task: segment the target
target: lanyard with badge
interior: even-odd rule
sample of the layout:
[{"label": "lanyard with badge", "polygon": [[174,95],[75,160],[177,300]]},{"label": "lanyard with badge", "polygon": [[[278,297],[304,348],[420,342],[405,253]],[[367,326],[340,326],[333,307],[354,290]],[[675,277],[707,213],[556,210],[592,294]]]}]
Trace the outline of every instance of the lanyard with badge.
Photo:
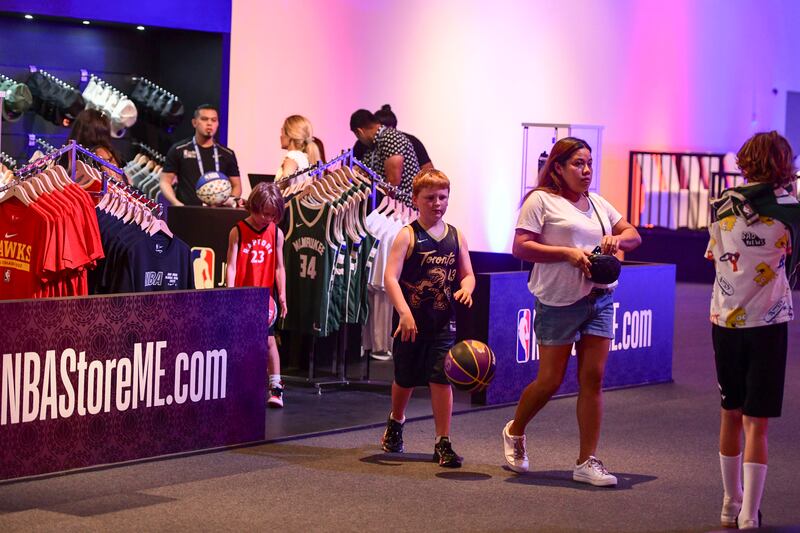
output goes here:
[{"label": "lanyard with badge", "polygon": [[[205,173],[201,155],[199,149],[198,145],[195,138],[192,139],[200,173],[202,177]],[[213,156],[215,163],[215,171],[218,172],[220,171],[219,158],[218,149],[215,141],[213,144],[213,149],[214,151]]]}]

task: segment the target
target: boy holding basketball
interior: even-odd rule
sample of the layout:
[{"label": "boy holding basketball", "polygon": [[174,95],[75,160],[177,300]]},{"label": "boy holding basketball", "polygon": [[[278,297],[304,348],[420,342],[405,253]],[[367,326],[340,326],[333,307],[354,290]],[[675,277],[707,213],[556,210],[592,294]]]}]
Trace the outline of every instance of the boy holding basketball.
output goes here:
[{"label": "boy holding basketball", "polygon": [[425,169],[415,176],[412,187],[412,200],[419,213],[419,218],[401,230],[393,242],[385,268],[385,288],[399,318],[393,347],[395,374],[392,386],[392,407],[381,443],[384,452],[404,452],[402,433],[406,408],[415,386],[429,386],[436,433],[433,459],[442,467],[459,468],[463,460],[452,450],[449,435],[452,406],[452,390],[444,372],[444,359],[455,340],[455,317],[454,300],[471,307],[475,280],[465,239],[458,229],[442,221],[449,201],[450,182],[444,173],[434,169]]},{"label": "boy holding basketball", "polygon": [[[284,209],[284,201],[279,189],[275,184],[261,182],[253,189],[245,205],[249,213],[248,217],[236,224],[230,232],[227,259],[227,287],[269,287],[273,299],[276,291],[280,307],[281,317],[285,317],[287,312],[285,289],[285,274],[283,256],[283,248],[284,236],[282,230],[275,225],[282,217]],[[268,341],[268,360],[269,388],[268,405],[272,407],[283,407],[283,388],[280,373],[280,358],[274,335],[274,327],[270,325]]]}]

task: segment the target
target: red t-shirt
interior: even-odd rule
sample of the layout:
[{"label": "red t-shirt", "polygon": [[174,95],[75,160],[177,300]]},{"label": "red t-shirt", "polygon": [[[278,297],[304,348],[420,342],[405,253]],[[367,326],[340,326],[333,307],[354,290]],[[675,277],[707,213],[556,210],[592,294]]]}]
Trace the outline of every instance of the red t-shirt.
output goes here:
[{"label": "red t-shirt", "polygon": [[243,220],[236,225],[239,237],[236,274],[234,283],[236,287],[263,287],[272,288],[274,283],[276,262],[276,225],[272,223],[258,231]]},{"label": "red t-shirt", "polygon": [[52,242],[44,236],[49,235],[48,220],[39,210],[26,207],[16,197],[0,203],[0,300],[31,298],[41,291],[46,273],[48,257],[52,260],[52,253],[47,249]]}]

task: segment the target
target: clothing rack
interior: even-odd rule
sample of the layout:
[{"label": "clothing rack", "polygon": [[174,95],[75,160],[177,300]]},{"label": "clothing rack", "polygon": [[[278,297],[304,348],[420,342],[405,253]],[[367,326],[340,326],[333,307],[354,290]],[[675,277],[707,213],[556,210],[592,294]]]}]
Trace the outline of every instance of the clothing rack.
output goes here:
[{"label": "clothing rack", "polygon": [[132,81],[135,83],[140,82],[140,81],[146,85],[156,90],[165,93],[167,97],[179,98],[169,91],[158,85],[154,83],[148,79],[144,77],[132,77]]},{"label": "clothing rack", "polygon": [[140,191],[131,185],[115,179],[109,176],[106,176],[107,184],[119,190],[124,194],[143,205],[154,215],[159,219],[163,218],[163,205],[160,203],[148,198]]},{"label": "clothing rack", "polygon": [[104,80],[95,74],[90,74],[90,80],[92,80],[100,86],[108,89],[113,93],[121,97],[127,97],[125,93],[116,88],[108,82]]},{"label": "clothing rack", "polygon": [[4,152],[0,152],[0,162],[9,170],[14,171],[18,165],[18,162],[13,158]]},{"label": "clothing rack", "polygon": [[49,79],[53,82],[67,89],[72,90],[77,92],[77,89],[59,78],[55,76],[44,70],[40,69],[33,65],[28,66],[31,73],[36,72],[37,71],[45,77]]},{"label": "clothing rack", "polygon": [[47,141],[40,137],[35,138],[35,144],[39,146],[43,150],[45,154],[58,150]]},{"label": "clothing rack", "polygon": [[159,152],[148,145],[137,141],[131,144],[138,149],[138,150],[148,155],[149,157],[157,162],[162,164],[166,162],[166,157]]},{"label": "clothing rack", "polygon": [[[352,148],[341,151],[341,154],[325,163],[318,162],[314,165],[310,167],[296,172],[280,180],[279,186],[284,187],[288,186],[292,180],[304,176],[315,178],[322,175],[327,169],[339,163],[347,166],[351,169],[355,166],[362,170],[370,179],[372,189],[370,194],[371,202],[371,210],[376,209],[376,188],[380,188],[388,195],[394,198],[399,190],[397,187],[387,182],[380,176],[358,159],[354,157]],[[408,204],[407,200],[402,199],[403,203]]]},{"label": "clothing rack", "polygon": [[[66,145],[14,171],[15,180],[0,188],[0,193],[16,185],[18,182],[37,174],[50,163],[56,160],[65,154],[70,154],[71,170],[70,178],[74,181],[76,176],[76,163],[77,155],[80,154],[83,159],[99,165],[117,174],[122,175],[123,171],[114,165],[104,160],[78,144],[73,140]],[[111,179],[109,173],[102,169],[102,189],[99,194],[104,194],[107,190],[108,180]]]}]

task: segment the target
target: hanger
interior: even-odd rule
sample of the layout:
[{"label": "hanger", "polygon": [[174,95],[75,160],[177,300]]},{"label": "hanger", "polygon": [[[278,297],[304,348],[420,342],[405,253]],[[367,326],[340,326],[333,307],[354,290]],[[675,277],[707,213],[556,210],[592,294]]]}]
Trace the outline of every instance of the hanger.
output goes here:
[{"label": "hanger", "polygon": [[24,188],[19,185],[21,184],[16,184],[6,191],[0,198],[0,203],[4,202],[12,198],[16,198],[27,207],[31,205],[34,200],[30,198]]}]

